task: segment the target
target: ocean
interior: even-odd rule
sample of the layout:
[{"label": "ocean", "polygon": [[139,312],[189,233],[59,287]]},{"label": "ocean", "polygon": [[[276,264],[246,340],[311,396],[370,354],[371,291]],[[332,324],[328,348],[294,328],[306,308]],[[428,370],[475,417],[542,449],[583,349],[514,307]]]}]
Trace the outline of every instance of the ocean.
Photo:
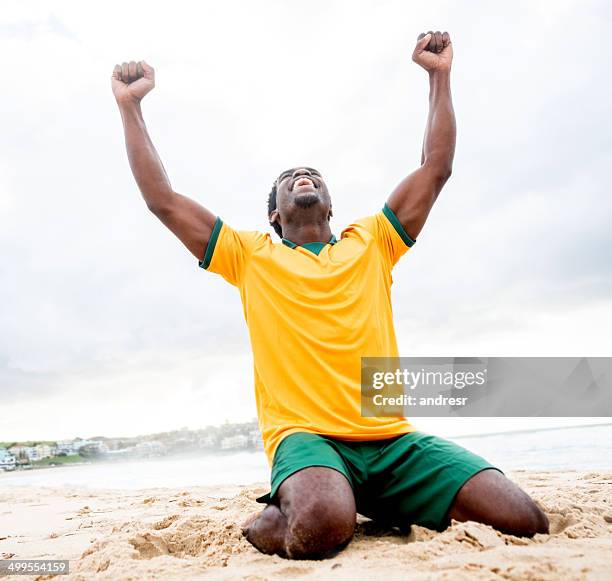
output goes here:
[{"label": "ocean", "polygon": [[[269,468],[264,452],[237,452],[146,460],[97,463],[23,471],[0,473],[0,486],[28,486],[127,489],[227,485],[243,485],[269,481]],[[571,470],[580,471],[612,471],[612,424],[526,431],[448,438],[484,457],[505,472],[516,470],[561,471]]]}]

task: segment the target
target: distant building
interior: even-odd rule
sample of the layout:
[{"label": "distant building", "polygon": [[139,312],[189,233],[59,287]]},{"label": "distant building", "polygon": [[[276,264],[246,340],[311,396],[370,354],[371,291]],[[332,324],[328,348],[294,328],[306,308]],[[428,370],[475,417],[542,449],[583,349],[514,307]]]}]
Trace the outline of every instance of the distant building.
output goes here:
[{"label": "distant building", "polygon": [[25,454],[24,449],[25,451],[25,446],[17,444],[15,445],[14,445],[10,448],[8,450],[13,456],[18,457],[22,454],[22,450]]},{"label": "distant building", "polygon": [[34,447],[37,458],[39,460],[50,457],[56,455],[56,446],[50,446],[46,444],[40,444]]},{"label": "distant building", "polygon": [[106,445],[109,451],[115,451],[123,449],[132,446],[128,439],[122,439],[118,438],[116,439],[106,439]]},{"label": "distant building", "polygon": [[87,447],[88,450],[93,450],[100,453],[103,453],[109,451],[106,445],[103,441],[97,440],[77,440],[73,442],[75,452],[77,452],[83,448]]},{"label": "distant building", "polygon": [[14,445],[8,451],[17,459],[18,463],[24,463],[40,460],[55,455],[55,447],[44,444],[39,444],[35,446]]},{"label": "distant building", "polygon": [[41,458],[39,455],[39,451],[37,446],[27,446],[23,448],[26,456],[31,462],[40,460]]},{"label": "distant building", "polygon": [[200,437],[199,442],[200,447],[205,448],[214,448],[217,444],[217,438],[214,434],[210,434],[205,436]]},{"label": "distant building", "polygon": [[0,471],[10,471],[15,469],[16,463],[16,457],[5,448],[0,448]]},{"label": "distant building", "polygon": [[26,464],[30,461],[28,453],[28,447],[18,444],[13,446],[8,450],[15,458],[17,464]]},{"label": "distant building", "polygon": [[249,438],[247,436],[240,434],[232,436],[225,437],[221,440],[220,447],[223,450],[238,449],[242,449],[246,448],[249,442]]},{"label": "distant building", "polygon": [[105,453],[109,450],[104,441],[98,440],[87,440],[78,438],[74,440],[63,440],[57,441],[55,449],[52,449],[53,455],[60,455],[71,456],[78,455],[81,450],[97,453]]},{"label": "distant building", "polygon": [[113,449],[108,451],[107,456],[109,458],[115,458],[128,457],[134,455],[136,450],[135,446],[128,447],[117,449]]},{"label": "distant building", "polygon": [[64,455],[69,456],[77,455],[78,453],[76,449],[73,441],[69,440],[63,440],[56,443],[57,445],[56,450],[56,454],[60,454]]},{"label": "distant building", "polygon": [[153,456],[160,456],[166,453],[166,447],[159,441],[147,441],[139,443],[135,446],[135,452],[140,456],[148,457]]}]

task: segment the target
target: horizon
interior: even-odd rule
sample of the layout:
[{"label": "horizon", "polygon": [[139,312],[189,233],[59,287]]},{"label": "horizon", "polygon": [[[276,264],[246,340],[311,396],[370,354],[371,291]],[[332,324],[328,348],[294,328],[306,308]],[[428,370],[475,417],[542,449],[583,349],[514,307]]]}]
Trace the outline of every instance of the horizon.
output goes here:
[{"label": "horizon", "polygon": [[[587,427],[596,427],[612,425],[612,418],[601,417],[597,418],[522,418],[517,422],[518,418],[477,418],[475,419],[494,420],[498,427],[500,419],[513,420],[512,424],[508,422],[507,429],[495,431],[492,425],[484,431],[476,432],[470,432],[468,427],[455,428],[445,433],[443,429],[438,429],[436,433],[443,437],[454,438],[484,437],[512,433],[524,433]],[[29,438],[17,440],[9,438],[0,438],[0,445],[9,443],[20,444],[25,442],[38,443],[79,440],[113,440],[147,438],[148,437],[185,431],[190,432],[196,432],[228,426],[241,426],[256,423],[257,419],[255,418],[246,422],[226,422],[219,424],[212,424],[198,428],[184,427],[168,430],[132,435],[106,436],[102,435],[82,437],[78,436],[63,438],[45,438],[35,439]],[[533,419],[540,419],[544,420],[539,427],[526,427],[526,419],[531,425]],[[450,418],[460,420],[463,424],[466,420],[472,421],[476,418]],[[425,418],[429,424],[432,420],[437,423],[437,418]],[[566,423],[567,420],[574,420],[578,423],[570,422]],[[448,421],[447,417],[440,421]]]}]

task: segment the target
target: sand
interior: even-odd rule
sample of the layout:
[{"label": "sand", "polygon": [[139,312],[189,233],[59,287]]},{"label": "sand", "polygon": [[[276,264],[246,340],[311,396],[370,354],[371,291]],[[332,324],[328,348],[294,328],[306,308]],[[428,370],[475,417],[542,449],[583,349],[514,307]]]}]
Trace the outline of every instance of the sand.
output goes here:
[{"label": "sand", "polygon": [[556,580],[612,578],[612,474],[562,472],[551,473],[517,472],[509,475],[534,497],[550,518],[552,534],[526,539],[500,534],[489,527],[474,523],[455,523],[441,534],[414,526],[409,534],[378,528],[374,523],[360,517],[354,541],[335,557],[321,561],[292,561],[259,553],[242,537],[239,525],[246,516],[262,507],[253,500],[267,490],[264,485],[130,491],[7,487],[0,491],[0,558],[70,558],[71,575],[54,579],[106,579],[110,580],[145,579],[243,579],[252,580],[301,578],[308,579],[437,579],[456,580],[471,579]]}]

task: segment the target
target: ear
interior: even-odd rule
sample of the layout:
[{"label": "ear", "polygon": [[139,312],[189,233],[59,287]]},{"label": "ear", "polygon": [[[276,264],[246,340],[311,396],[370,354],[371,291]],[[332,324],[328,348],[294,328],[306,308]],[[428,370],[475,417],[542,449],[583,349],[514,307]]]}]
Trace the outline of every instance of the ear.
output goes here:
[{"label": "ear", "polygon": [[331,205],[330,208],[328,216],[328,222],[332,216],[333,218],[333,213]]},{"label": "ear", "polygon": [[278,209],[276,209],[272,211],[269,216],[269,220],[270,224],[277,222],[280,224],[279,213]]}]

